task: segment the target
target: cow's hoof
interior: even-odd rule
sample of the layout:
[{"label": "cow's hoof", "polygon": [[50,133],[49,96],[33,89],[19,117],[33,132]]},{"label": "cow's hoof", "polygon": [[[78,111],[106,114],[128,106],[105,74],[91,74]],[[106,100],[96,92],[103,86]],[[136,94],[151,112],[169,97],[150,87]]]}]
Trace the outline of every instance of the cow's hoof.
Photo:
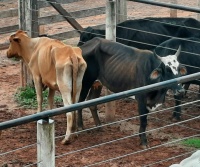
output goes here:
[{"label": "cow's hoof", "polygon": [[78,138],[78,134],[74,134],[69,136],[68,135],[66,136],[65,137],[61,142],[61,144],[66,145],[71,144],[69,143],[73,143],[71,142]]},{"label": "cow's hoof", "polygon": [[84,128],[82,127],[78,127],[77,130],[80,131],[84,130]]},{"label": "cow's hoof", "polygon": [[104,131],[102,127],[100,127],[100,126],[95,129],[99,132],[103,132]]},{"label": "cow's hoof", "polygon": [[148,145],[141,145],[141,149],[146,149],[151,147]]},{"label": "cow's hoof", "polygon": [[69,139],[65,139],[65,137],[61,142],[62,145],[67,145],[71,143]]},{"label": "cow's hoof", "polygon": [[172,116],[171,118],[170,116],[170,121],[175,122],[176,120],[176,118]]},{"label": "cow's hoof", "polygon": [[169,119],[173,122],[176,122],[181,121],[181,117],[175,117],[173,116]]}]

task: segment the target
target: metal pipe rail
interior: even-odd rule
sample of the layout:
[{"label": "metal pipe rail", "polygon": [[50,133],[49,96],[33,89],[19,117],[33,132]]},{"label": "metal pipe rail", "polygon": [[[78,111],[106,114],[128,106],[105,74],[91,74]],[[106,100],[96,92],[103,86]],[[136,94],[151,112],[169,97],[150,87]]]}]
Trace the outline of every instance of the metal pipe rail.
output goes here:
[{"label": "metal pipe rail", "polygon": [[158,6],[165,7],[175,9],[183,10],[193,12],[200,13],[200,9],[199,8],[195,8],[186,6],[173,4],[160,2],[156,2],[151,0],[129,0],[129,1],[142,3]]},{"label": "metal pipe rail", "polygon": [[189,75],[188,75],[173,79],[158,83],[145,86],[117,93],[102,97],[82,102],[63,107],[57,108],[56,109],[48,110],[35,114],[26,116],[19,118],[7,121],[0,123],[0,130],[2,130],[16,126],[24,124],[42,119],[48,121],[48,118],[51,117],[65,113],[81,109],[95,105],[96,105],[124,98],[131,96],[156,90],[166,87],[169,87],[174,84],[187,82],[192,80],[199,79],[200,77],[200,72]]}]

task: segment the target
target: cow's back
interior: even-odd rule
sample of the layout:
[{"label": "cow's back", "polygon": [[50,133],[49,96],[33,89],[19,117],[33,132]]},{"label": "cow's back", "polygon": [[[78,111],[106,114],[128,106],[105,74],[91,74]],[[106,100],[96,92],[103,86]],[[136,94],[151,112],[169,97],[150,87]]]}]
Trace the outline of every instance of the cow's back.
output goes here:
[{"label": "cow's back", "polygon": [[[185,38],[193,36],[199,36],[200,38],[200,33],[197,29],[191,28],[188,27],[196,26],[198,21],[194,19],[180,19],[176,18],[172,19],[168,18],[162,18],[152,19],[147,19],[129,20],[118,24],[117,29],[117,42],[122,43],[129,46],[133,46],[137,48],[153,50],[156,46],[172,37],[176,37]],[[172,23],[177,22],[176,25]],[[200,29],[200,24],[199,27]]]},{"label": "cow's back", "polygon": [[[42,80],[43,84],[44,84],[53,89],[58,89],[56,82],[56,76],[55,61],[54,57],[52,55],[52,49],[55,48],[61,48],[65,45],[63,43],[57,40],[52,39],[45,37],[41,37],[38,42],[35,51],[35,53],[33,53],[32,58],[32,62],[34,62],[34,64],[34,66],[38,66],[37,65],[39,66],[34,68],[36,69],[37,67],[39,71],[39,75],[41,75]],[[35,62],[39,62],[37,63],[35,63]]]},{"label": "cow's back", "polygon": [[[163,18],[146,18],[142,19],[128,20],[118,24],[116,28],[116,41],[120,43],[142,49],[146,49],[153,50],[156,46],[172,37],[176,37],[185,38],[194,36],[199,37],[200,37],[200,31],[197,29],[200,29],[200,22],[194,19],[190,18],[175,18],[165,17]],[[83,44],[82,42],[85,42],[92,39],[92,38],[100,36],[99,35],[104,38],[105,34],[105,30],[100,30],[89,27],[84,30],[86,31],[81,34],[80,39],[81,42],[79,42],[78,46]]]},{"label": "cow's back", "polygon": [[150,74],[159,64],[158,60],[154,56],[153,52],[146,50],[142,50],[114,42],[99,38],[95,38],[85,43],[81,48],[83,52],[83,56],[87,63],[89,68],[95,64],[96,64],[94,69],[99,70],[95,72],[91,70],[87,69],[85,74],[89,76],[88,71],[92,71],[90,75],[92,77],[93,74],[98,75],[98,77],[104,86],[105,86],[109,89],[114,92],[118,92],[134,88],[141,86],[147,85],[149,81],[148,81]]}]

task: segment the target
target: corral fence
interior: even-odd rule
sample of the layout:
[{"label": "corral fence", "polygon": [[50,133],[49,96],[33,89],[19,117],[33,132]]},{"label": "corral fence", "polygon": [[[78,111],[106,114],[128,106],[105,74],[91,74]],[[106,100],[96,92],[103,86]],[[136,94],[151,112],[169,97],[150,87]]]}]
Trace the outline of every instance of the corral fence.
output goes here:
[{"label": "corral fence", "polygon": [[[101,15],[106,13],[106,7],[104,6],[97,7],[95,8],[85,9],[73,12],[69,12],[62,6],[76,2],[84,0],[69,0],[65,1],[61,0],[53,1],[55,0],[30,0],[32,1],[24,0],[18,0],[18,9],[14,8],[10,10],[4,10],[0,12],[0,19],[4,18],[8,18],[8,21],[12,17],[18,17],[19,22],[18,23],[3,27],[0,28],[0,35],[7,35],[19,29],[26,30],[31,37],[36,37],[39,35],[47,34],[48,32],[45,31],[45,25],[53,24],[58,23],[63,21],[67,21],[73,28],[72,30],[68,31],[61,32],[57,32],[52,34],[48,34],[48,37],[61,40],[74,38],[79,36],[81,31],[83,31],[83,27],[75,20],[87,17]],[[189,11],[200,13],[198,8],[184,7],[186,6],[176,5],[177,0],[171,0],[172,4],[168,4],[159,2],[140,0],[128,0],[130,1],[143,3],[165,7],[171,8],[170,15],[172,17],[177,17],[177,13],[176,9],[184,10]],[[116,24],[121,22],[127,19],[127,9],[126,0],[122,1],[123,0],[116,0]],[[21,86],[30,85],[32,84],[32,79],[28,72],[25,65],[21,61]],[[46,9],[51,6],[58,12],[56,14],[48,15],[41,15],[42,11]],[[0,50],[8,48],[9,44],[7,39],[0,44]],[[97,25],[91,27],[96,28],[104,29],[105,24]],[[2,0],[2,2],[9,2],[9,0]],[[199,15],[196,17],[199,18]]]},{"label": "corral fence", "polygon": [[[54,121],[50,119],[50,117],[72,111],[84,108],[91,106],[108,102],[150,91],[155,90],[171,85],[175,83],[181,83],[200,78],[200,73],[194,74],[167,81],[160,83],[147,86],[123,92],[114,94],[84,102],[71,105],[72,106],[58,108],[48,111],[46,111],[32,115],[0,123],[0,130],[2,130],[35,121],[37,121],[38,129],[37,151],[38,156],[37,163],[38,166],[42,166],[55,167],[55,154]],[[0,15],[0,17],[5,17],[15,15],[19,12],[20,18],[20,26],[11,26],[4,29],[3,27],[1,32],[9,33],[18,29],[19,27],[25,30],[27,30],[32,37],[40,35],[39,27],[49,23],[53,23],[58,21],[65,20],[69,21],[72,26],[76,29],[71,31],[58,34],[50,35],[50,37],[59,39],[60,37],[65,38],[75,37],[78,36],[77,30],[81,31],[82,27],[78,24],[74,18],[82,17],[88,15],[92,16],[97,14],[95,11],[95,14],[89,10],[85,11],[79,11],[70,14],[58,4],[63,3],[75,2],[77,0],[65,1],[59,1],[59,3],[55,3],[55,1],[48,0],[48,4],[46,1],[38,1],[38,4],[36,0],[28,1],[23,1],[19,0],[20,11],[18,12],[13,9],[11,14],[7,14],[11,11],[4,15]],[[131,0],[137,2],[144,3],[177,9],[185,10],[200,13],[200,10],[197,8],[191,8],[179,5],[162,3],[157,2],[153,1],[137,0]],[[59,11],[60,15],[51,16],[47,16],[39,18],[38,15],[38,9],[37,4],[40,8],[49,6],[50,3],[55,9]],[[99,14],[105,13],[105,7],[101,7],[101,10],[94,10],[99,12]],[[3,47],[7,47],[7,44],[4,44]],[[199,117],[194,118],[199,120]],[[98,26],[102,28],[102,25]]]},{"label": "corral fence", "polygon": [[[197,73],[182,77],[166,81],[163,82],[142,87],[127,91],[122,92],[91,100],[75,104],[73,104],[67,107],[63,107],[31,115],[8,121],[1,123],[0,124],[0,130],[5,130],[5,129],[24,124],[29,123],[34,121],[38,121],[37,124],[37,166],[42,167],[55,167],[55,140],[54,121],[50,119],[50,117],[77,110],[92,106],[124,98],[151,91],[160,89],[166,87],[167,87],[176,83],[181,83],[200,78],[200,72],[198,73]],[[200,116],[196,117],[191,119],[191,120],[198,119],[200,118]],[[179,140],[173,142],[175,142],[187,139],[187,137],[186,138]],[[199,137],[199,135],[195,135],[191,137]],[[117,157],[120,158],[122,157]]]},{"label": "corral fence", "polygon": [[[56,23],[61,22],[67,20],[72,26],[75,30],[67,31],[50,34],[49,37],[63,40],[72,38],[79,37],[79,32],[76,30],[82,30],[83,27],[75,20],[87,17],[100,15],[105,13],[105,5],[99,7],[81,10],[73,12],[67,12],[61,5],[65,5],[84,0],[69,0],[65,1],[61,0],[54,1],[48,0],[34,0],[30,2],[25,0],[18,0],[18,8],[14,7],[8,10],[4,9],[5,10],[0,11],[0,19],[4,19],[13,21],[14,24],[8,25],[9,26],[0,27],[0,35],[8,35],[12,33],[21,28],[25,30],[30,31],[32,36],[37,36],[40,34],[46,34],[45,30],[44,25]],[[177,17],[177,11],[174,9],[177,9],[200,13],[198,8],[187,7],[180,5],[176,5],[177,0],[171,0],[172,3],[163,3],[154,1],[142,0],[128,0],[130,1],[165,7],[171,8],[170,15],[172,17]],[[127,19],[127,11],[126,0],[123,1],[117,0],[118,5],[117,6],[117,23],[121,22]],[[42,11],[47,9],[45,8],[52,6],[60,13],[49,15],[41,15]],[[0,50],[8,48],[9,44],[5,39],[0,45]],[[105,23],[100,25],[91,26],[91,27],[98,28],[105,28]],[[6,0],[1,0],[0,2],[8,3],[14,1]],[[197,0],[199,7],[200,5],[200,1]],[[31,31],[31,27],[34,28],[34,31]],[[17,17],[17,23],[16,20],[12,20]],[[200,18],[198,13],[197,18]]]}]

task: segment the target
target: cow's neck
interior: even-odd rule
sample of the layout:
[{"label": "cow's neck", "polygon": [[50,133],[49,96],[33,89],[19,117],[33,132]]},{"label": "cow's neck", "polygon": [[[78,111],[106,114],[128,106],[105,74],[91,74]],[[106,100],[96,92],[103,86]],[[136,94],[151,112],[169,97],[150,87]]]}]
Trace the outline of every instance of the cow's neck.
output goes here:
[{"label": "cow's neck", "polygon": [[33,53],[34,53],[34,51],[39,40],[39,38],[29,38],[23,45],[23,47],[21,55],[26,64],[29,64],[30,61]]}]

